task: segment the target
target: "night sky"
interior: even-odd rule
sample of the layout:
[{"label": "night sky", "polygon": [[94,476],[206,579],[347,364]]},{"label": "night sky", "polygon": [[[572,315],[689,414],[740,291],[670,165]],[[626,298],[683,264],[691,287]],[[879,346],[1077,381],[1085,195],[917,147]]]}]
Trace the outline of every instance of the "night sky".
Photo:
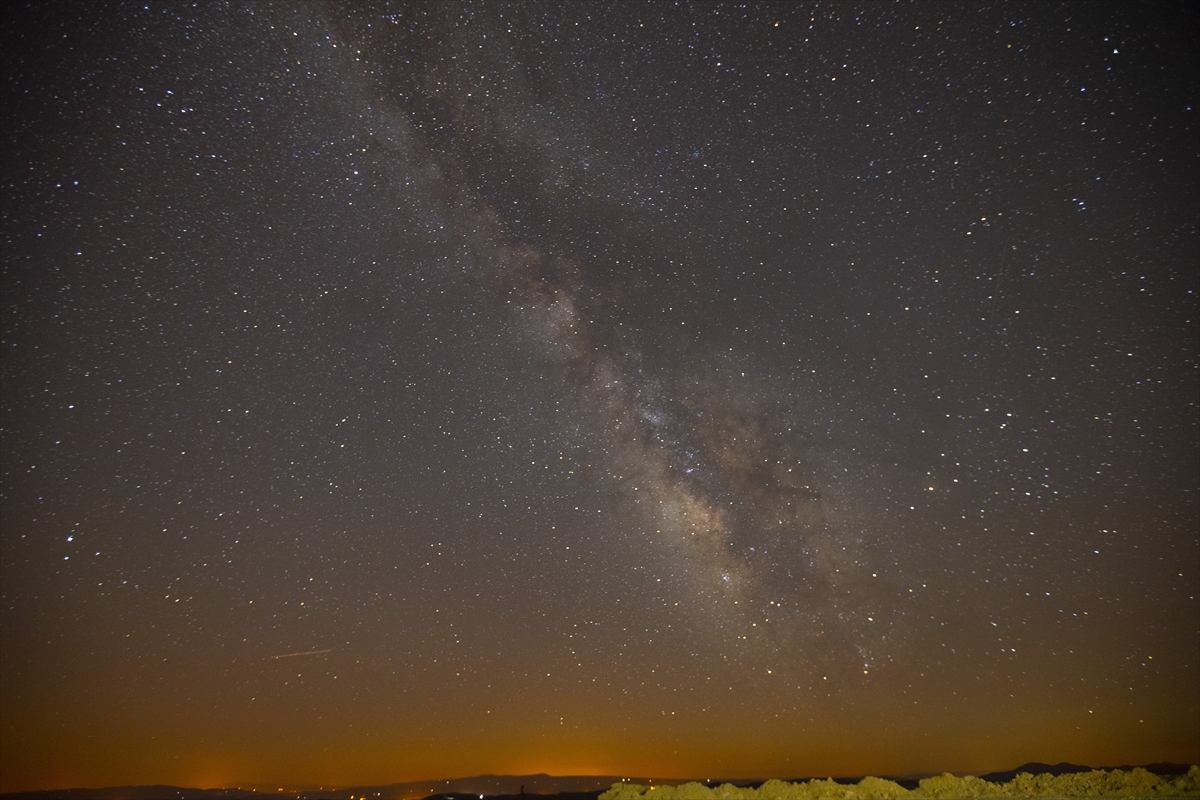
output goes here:
[{"label": "night sky", "polygon": [[128,784],[377,783],[493,772],[761,778],[1006,769],[1030,760],[1110,764],[1200,760],[1197,135],[1198,13],[1195,3],[443,3],[424,4],[58,3],[4,10],[0,790]]}]

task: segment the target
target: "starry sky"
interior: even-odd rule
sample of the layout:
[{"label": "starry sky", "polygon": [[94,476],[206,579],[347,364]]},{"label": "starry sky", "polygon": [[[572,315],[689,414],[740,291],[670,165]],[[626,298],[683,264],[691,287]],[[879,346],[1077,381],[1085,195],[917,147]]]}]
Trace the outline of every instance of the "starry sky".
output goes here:
[{"label": "starry sky", "polygon": [[1197,5],[1174,3],[156,3],[37,3],[4,10],[0,790],[128,784],[378,783],[494,772],[760,778],[1005,769],[1030,760],[1104,764],[1200,760],[1200,562],[1197,439]]}]

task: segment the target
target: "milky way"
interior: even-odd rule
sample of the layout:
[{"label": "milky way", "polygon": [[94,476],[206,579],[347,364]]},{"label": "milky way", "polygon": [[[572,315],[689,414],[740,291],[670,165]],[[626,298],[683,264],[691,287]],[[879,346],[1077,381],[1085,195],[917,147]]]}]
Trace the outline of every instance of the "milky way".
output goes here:
[{"label": "milky way", "polygon": [[[860,475],[833,474],[832,440],[811,418],[820,411],[792,381],[773,386],[751,354],[722,346],[705,304],[721,304],[721,288],[697,283],[682,290],[672,278],[692,270],[697,245],[655,229],[629,230],[655,209],[611,199],[588,201],[580,197],[590,164],[556,142],[541,145],[511,117],[537,117],[532,109],[500,106],[473,76],[518,76],[505,81],[513,95],[525,96],[524,65],[488,52],[486,33],[466,25],[421,55],[428,65],[454,63],[460,54],[486,53],[444,70],[432,65],[422,81],[429,105],[402,103],[394,119],[420,119],[431,135],[407,125],[392,136],[410,144],[411,170],[423,175],[422,193],[440,199],[432,213],[452,266],[437,280],[463,283],[471,305],[506,310],[501,337],[553,392],[555,412],[547,426],[555,438],[594,456],[616,484],[610,491],[625,498],[630,521],[615,554],[638,561],[654,560],[671,585],[696,602],[698,627],[708,646],[749,640],[753,615],[764,612],[789,622],[784,642],[847,627],[824,618],[846,604],[837,564],[853,562],[856,538],[837,514],[840,479],[852,482]],[[464,135],[447,148],[440,119]],[[560,230],[583,234],[602,254],[566,235],[554,236]],[[762,344],[769,349],[786,346],[765,335]]]}]

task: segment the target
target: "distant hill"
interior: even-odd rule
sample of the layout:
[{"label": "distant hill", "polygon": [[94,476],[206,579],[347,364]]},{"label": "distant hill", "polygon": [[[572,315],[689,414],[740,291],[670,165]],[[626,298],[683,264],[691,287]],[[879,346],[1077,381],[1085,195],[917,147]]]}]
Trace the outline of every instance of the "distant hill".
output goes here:
[{"label": "distant hill", "polygon": [[128,786],[87,789],[83,788],[11,793],[0,795],[5,800],[218,800],[222,798],[238,799],[242,798],[261,797],[266,793],[259,792],[256,796],[253,792],[234,789],[203,789],[185,788],[166,785],[153,785],[149,786]]},{"label": "distant hill", "polygon": [[130,786],[89,789],[72,789],[0,794],[1,800],[261,800],[268,796],[285,797],[289,800],[347,800],[351,797],[368,797],[374,800],[414,800],[433,797],[449,800],[483,795],[498,800],[507,796],[518,797],[522,794],[545,796],[563,796],[558,800],[585,800],[585,798],[566,796],[585,794],[594,796],[623,780],[646,784],[666,782],[645,777],[605,776],[497,775],[489,774],[464,778],[420,781],[376,786],[310,786],[286,789],[282,794],[276,788],[264,786],[232,788],[204,789],[169,786]]},{"label": "distant hill", "polygon": [[378,793],[381,800],[403,800],[449,794],[498,796],[526,794],[555,795],[564,793],[595,792],[607,789],[614,783],[622,781],[659,782],[649,778],[632,778],[620,776],[554,776],[541,773],[530,775],[498,775],[488,774],[464,778],[410,782],[374,787],[341,787],[365,794]]}]

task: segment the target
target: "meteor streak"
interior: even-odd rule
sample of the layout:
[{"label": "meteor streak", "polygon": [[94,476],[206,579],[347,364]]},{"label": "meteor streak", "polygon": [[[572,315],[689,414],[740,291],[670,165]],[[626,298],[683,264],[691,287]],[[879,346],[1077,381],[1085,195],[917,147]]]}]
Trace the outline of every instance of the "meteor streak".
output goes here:
[{"label": "meteor streak", "polygon": [[309,655],[322,654],[332,652],[332,649],[326,649],[322,650],[317,650],[300,652],[296,652],[271,656],[272,659],[279,659],[286,658]]}]

